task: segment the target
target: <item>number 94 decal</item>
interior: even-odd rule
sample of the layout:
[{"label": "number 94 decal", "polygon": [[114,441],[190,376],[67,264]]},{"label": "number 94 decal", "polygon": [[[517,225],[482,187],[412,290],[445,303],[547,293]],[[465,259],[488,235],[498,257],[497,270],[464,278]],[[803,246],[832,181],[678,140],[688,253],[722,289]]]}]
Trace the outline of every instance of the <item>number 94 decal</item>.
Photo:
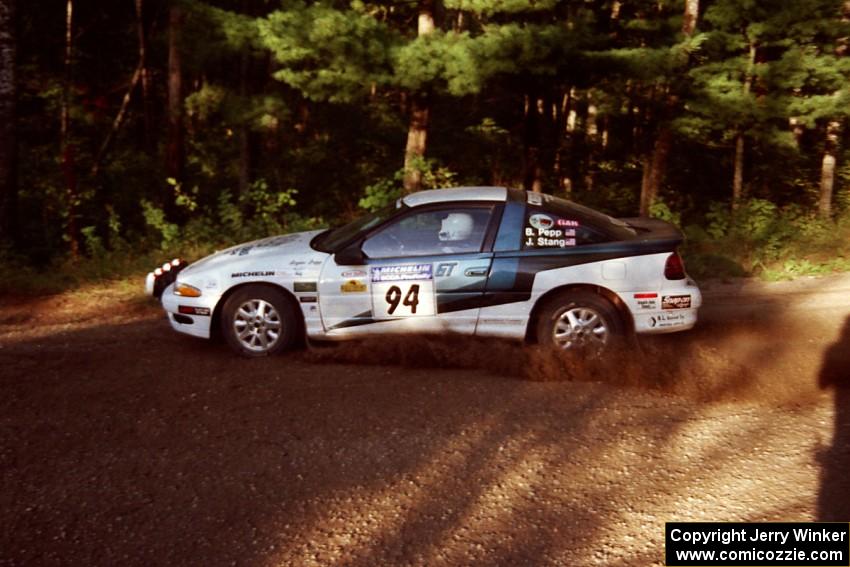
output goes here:
[{"label": "number 94 decal", "polygon": [[432,316],[436,313],[433,281],[410,281],[408,282],[388,282],[374,283],[372,289],[373,315],[376,319],[385,319],[424,316]]}]

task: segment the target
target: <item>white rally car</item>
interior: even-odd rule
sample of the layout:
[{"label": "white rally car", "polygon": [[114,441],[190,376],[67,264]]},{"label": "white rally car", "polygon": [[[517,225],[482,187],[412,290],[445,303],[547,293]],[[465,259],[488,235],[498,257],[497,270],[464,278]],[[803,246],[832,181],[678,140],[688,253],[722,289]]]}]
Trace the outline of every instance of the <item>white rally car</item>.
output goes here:
[{"label": "white rally car", "polygon": [[372,334],[449,332],[530,340],[567,349],[587,349],[598,353],[616,337],[635,333],[662,333],[686,330],[695,326],[702,296],[696,284],[688,277],[676,248],[683,241],[680,231],[666,222],[645,218],[617,219],[553,196],[497,187],[475,187],[424,191],[400,198],[395,206],[334,229],[275,236],[229,248],[184,267],[175,261],[147,275],[146,292],[159,297],[173,329],[205,339],[220,333],[235,351],[253,357],[279,352],[305,338],[327,340],[354,338]]}]

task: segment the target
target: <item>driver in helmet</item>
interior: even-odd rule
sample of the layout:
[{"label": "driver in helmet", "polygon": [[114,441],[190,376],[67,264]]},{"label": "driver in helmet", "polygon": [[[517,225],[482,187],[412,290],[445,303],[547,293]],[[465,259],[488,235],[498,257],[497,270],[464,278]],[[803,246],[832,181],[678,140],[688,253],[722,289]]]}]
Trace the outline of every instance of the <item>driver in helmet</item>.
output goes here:
[{"label": "driver in helmet", "polygon": [[474,220],[470,214],[466,213],[450,213],[441,221],[441,227],[438,237],[441,243],[442,252],[449,253],[466,252],[470,251],[474,244],[470,239],[472,235],[474,227]]}]

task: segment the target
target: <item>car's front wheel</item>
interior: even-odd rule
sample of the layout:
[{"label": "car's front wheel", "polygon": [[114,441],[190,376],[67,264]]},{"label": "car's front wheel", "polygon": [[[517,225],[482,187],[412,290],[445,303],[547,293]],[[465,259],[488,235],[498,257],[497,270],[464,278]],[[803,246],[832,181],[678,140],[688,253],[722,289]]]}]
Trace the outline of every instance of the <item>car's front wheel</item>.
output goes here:
[{"label": "car's front wheel", "polygon": [[537,337],[540,344],[557,348],[562,350],[579,352],[592,356],[598,356],[624,335],[623,322],[616,309],[607,299],[591,292],[579,291],[558,294],[547,302],[540,313],[537,325]]},{"label": "car's front wheel", "polygon": [[292,346],[297,338],[298,326],[294,308],[283,292],[269,286],[259,285],[250,285],[239,289],[227,299],[222,309],[221,320],[222,333],[230,347],[238,353],[250,357],[266,356],[280,352]]}]

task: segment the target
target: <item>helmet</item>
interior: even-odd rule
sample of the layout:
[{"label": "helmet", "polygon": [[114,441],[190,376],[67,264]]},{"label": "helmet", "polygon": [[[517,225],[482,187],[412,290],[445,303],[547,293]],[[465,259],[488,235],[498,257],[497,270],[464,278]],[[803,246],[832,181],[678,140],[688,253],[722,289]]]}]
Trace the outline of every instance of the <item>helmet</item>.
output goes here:
[{"label": "helmet", "polygon": [[468,239],[473,231],[474,222],[472,216],[466,213],[450,213],[447,217],[442,220],[441,229],[438,236],[440,241],[459,241]]}]

